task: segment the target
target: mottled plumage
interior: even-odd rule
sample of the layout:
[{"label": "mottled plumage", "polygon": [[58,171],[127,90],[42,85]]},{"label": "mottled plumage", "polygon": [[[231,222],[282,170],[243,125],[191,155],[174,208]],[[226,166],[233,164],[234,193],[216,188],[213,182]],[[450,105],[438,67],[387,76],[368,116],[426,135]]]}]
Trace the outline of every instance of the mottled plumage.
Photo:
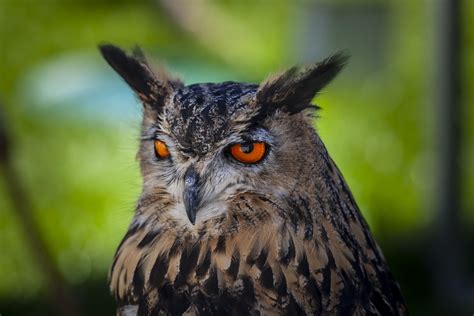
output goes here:
[{"label": "mottled plumage", "polygon": [[[117,315],[212,315],[217,314],[250,315],[269,314],[321,315],[403,315],[407,313],[398,285],[392,276],[384,258],[358,208],[346,183],[313,127],[312,117],[317,108],[310,105],[311,100],[342,68],[346,60],[342,55],[336,55],[308,68],[294,68],[259,85],[232,82],[199,84],[187,86],[163,72],[153,73],[140,52],[130,57],[115,46],[100,46],[103,56],[137,93],[144,105],[139,157],[144,186],[131,225],[118,249],[111,269],[110,284],[118,305]],[[265,157],[256,164],[244,164],[231,157],[228,148],[234,144],[253,143],[266,143]],[[153,147],[156,140],[165,143],[169,151],[169,158],[159,160]]]}]

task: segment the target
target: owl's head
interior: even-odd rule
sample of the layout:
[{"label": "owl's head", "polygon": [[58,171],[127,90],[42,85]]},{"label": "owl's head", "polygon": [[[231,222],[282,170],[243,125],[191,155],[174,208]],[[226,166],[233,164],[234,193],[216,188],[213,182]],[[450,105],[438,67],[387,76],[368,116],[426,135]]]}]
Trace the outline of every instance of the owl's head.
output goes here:
[{"label": "owl's head", "polygon": [[278,206],[300,186],[302,180],[318,166],[313,163],[320,142],[311,123],[316,107],[310,104],[316,94],[334,78],[348,59],[340,53],[307,68],[294,67],[279,75],[269,78],[260,85],[232,82],[185,85],[162,71],[154,72],[139,51],[130,56],[118,48],[110,45],[102,45],[100,49],[105,59],[136,93],[144,107],[140,147],[138,155],[144,180],[142,196],[139,205],[148,206],[148,216],[172,219],[177,223],[191,227],[196,226],[210,219],[227,215],[242,194],[261,196]]}]

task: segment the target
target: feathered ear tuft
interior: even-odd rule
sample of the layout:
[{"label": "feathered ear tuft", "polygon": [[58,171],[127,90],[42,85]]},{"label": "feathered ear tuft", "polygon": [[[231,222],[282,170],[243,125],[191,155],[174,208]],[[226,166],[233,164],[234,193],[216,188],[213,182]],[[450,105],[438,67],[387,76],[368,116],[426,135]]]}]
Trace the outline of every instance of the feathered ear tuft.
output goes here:
[{"label": "feathered ear tuft", "polygon": [[312,99],[340,72],[347,62],[349,58],[346,54],[338,53],[310,67],[293,67],[280,75],[271,77],[261,84],[257,92],[256,99],[257,105],[262,107],[264,113],[269,114],[278,109],[291,114],[295,114],[311,106]]},{"label": "feathered ear tuft", "polygon": [[134,49],[133,56],[128,55],[118,47],[108,44],[98,46],[102,55],[108,63],[126,82],[134,91],[145,105],[155,108],[163,106],[165,98],[172,93],[174,88],[182,83],[172,80],[166,72],[154,73],[148,64],[141,50],[137,47]]}]

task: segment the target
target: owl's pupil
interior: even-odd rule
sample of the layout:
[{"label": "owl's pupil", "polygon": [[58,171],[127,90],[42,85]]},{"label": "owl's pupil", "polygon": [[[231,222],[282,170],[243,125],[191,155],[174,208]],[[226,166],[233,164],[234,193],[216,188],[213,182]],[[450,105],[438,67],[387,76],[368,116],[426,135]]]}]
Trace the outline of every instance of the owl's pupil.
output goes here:
[{"label": "owl's pupil", "polygon": [[253,151],[253,143],[243,143],[242,145],[241,143],[241,148],[242,152],[247,153],[249,153]]}]

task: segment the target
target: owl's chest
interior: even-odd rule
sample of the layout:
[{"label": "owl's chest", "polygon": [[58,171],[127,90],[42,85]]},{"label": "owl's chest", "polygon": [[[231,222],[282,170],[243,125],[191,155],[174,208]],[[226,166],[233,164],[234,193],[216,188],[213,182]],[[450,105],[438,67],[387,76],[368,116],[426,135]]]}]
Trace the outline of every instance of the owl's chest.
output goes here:
[{"label": "owl's chest", "polygon": [[166,234],[158,234],[154,236],[139,232],[125,240],[117,253],[115,262],[111,272],[111,287],[121,305],[138,305],[139,315],[153,315],[163,311],[173,314],[181,314],[185,312],[204,315],[236,312],[238,314],[279,314],[283,313],[310,314],[338,309],[342,301],[355,309],[359,305],[367,305],[374,282],[359,266],[344,270],[321,248],[318,254],[314,241],[300,239],[289,231],[280,231],[262,225],[261,229],[248,231],[233,235],[201,240],[172,237]]},{"label": "owl's chest", "polygon": [[267,249],[261,249],[253,253],[241,254],[235,245],[233,251],[228,251],[222,241],[218,242],[214,245],[205,249],[201,249],[182,247],[173,255],[174,248],[171,248],[168,257],[157,256],[153,263],[145,259],[139,260],[129,283],[129,289],[125,300],[128,304],[133,303],[139,305],[139,310],[144,311],[143,315],[153,315],[158,311],[179,315],[186,312],[191,314],[202,315],[231,314],[240,315],[259,314],[263,312],[267,314],[281,314],[284,310],[288,313],[302,314],[306,310],[318,310],[320,302],[314,282],[309,275],[304,276],[305,271],[298,271],[298,266],[293,264],[283,266],[272,257],[273,253]]}]

